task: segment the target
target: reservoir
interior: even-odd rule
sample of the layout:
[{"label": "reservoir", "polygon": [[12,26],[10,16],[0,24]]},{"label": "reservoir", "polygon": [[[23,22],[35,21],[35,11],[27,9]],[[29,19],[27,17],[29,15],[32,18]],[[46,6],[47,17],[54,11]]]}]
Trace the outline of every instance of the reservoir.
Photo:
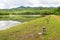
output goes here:
[{"label": "reservoir", "polygon": [[18,21],[6,20],[4,21],[0,21],[0,30],[2,30],[7,29],[13,26],[17,26],[15,25],[20,24],[22,23]]}]

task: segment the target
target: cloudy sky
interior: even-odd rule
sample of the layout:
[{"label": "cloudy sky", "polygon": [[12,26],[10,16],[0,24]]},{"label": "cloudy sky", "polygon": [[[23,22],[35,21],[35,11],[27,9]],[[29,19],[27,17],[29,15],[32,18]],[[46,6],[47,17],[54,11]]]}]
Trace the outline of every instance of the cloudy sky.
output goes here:
[{"label": "cloudy sky", "polygon": [[40,6],[47,7],[55,7],[60,6],[60,0],[0,0],[0,9],[8,8],[12,8],[20,6],[27,6],[36,7]]}]

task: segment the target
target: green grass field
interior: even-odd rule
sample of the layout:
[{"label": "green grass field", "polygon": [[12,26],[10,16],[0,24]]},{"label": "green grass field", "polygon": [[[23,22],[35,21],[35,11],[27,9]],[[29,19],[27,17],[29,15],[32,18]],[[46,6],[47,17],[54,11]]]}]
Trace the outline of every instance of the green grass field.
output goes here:
[{"label": "green grass field", "polygon": [[[44,17],[38,18],[35,20],[33,20],[29,22],[25,23],[19,25],[19,24],[14,27],[11,28],[6,30],[1,30],[0,33],[0,40],[60,40],[60,22],[55,19],[54,16],[48,16]],[[42,29],[45,25],[46,29],[46,32],[47,30],[46,35],[38,35],[38,33],[42,32]],[[47,19],[49,19],[49,22],[47,24]],[[33,35],[33,36],[30,35],[34,34]]]}]

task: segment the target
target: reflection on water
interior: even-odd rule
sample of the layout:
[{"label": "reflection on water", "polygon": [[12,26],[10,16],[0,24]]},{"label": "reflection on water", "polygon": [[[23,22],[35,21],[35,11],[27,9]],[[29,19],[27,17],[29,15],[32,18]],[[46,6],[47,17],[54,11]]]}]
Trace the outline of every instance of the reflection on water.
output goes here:
[{"label": "reflection on water", "polygon": [[21,22],[15,21],[7,20],[5,21],[0,21],[0,30],[8,29],[9,28],[18,24],[21,24]]},{"label": "reflection on water", "polygon": [[[18,24],[21,24],[22,22],[25,23],[29,22],[29,21],[37,19],[35,18],[40,18],[42,16],[38,15],[0,15],[0,30],[3,30],[9,28]],[[1,20],[5,20],[6,21],[1,21]],[[11,20],[15,20],[16,21],[11,21]],[[19,22],[18,23],[18,21],[19,21]]]}]

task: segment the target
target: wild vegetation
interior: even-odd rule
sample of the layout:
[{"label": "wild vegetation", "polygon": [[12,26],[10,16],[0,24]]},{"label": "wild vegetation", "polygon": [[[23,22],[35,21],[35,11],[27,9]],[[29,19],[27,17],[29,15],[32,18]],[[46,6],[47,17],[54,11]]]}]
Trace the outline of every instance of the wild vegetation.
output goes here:
[{"label": "wild vegetation", "polygon": [[[59,13],[60,7],[56,8],[51,7],[51,8],[44,7],[46,8],[40,7],[17,7],[19,8],[7,9],[0,9],[0,20],[13,20],[25,22],[23,21],[29,21],[21,24],[19,24],[17,25],[12,27],[9,29],[4,30],[0,30],[0,40],[60,40],[60,15],[59,17],[60,11]],[[41,28],[45,27],[46,29],[46,34],[44,35],[40,34],[43,32],[43,29]],[[37,16],[32,16],[32,15],[36,15]],[[26,15],[27,15],[27,16],[26,17]],[[29,15],[30,15],[30,16],[29,17]]]},{"label": "wild vegetation", "polygon": [[60,10],[59,8],[60,8],[60,7],[54,8],[55,7],[49,7],[51,8],[45,7],[17,7],[19,8],[7,9],[2,9],[4,10],[0,9],[0,15],[47,15],[51,14],[49,15],[56,14],[54,15],[60,14],[59,10]]},{"label": "wild vegetation", "polygon": [[[24,23],[20,25],[18,25],[9,29],[0,31],[0,40],[60,40],[60,35],[59,37],[60,33],[60,29],[59,25],[60,27],[60,22],[56,20],[54,16],[50,16],[50,17],[48,25],[46,19],[49,18],[49,16],[46,16],[46,17],[35,19],[37,20],[33,20],[27,23]],[[47,31],[46,34],[47,35],[38,35],[40,34],[37,34],[42,32],[42,29],[45,25]]]},{"label": "wild vegetation", "polygon": [[37,18],[44,17],[42,16],[34,16],[22,15],[0,15],[0,20],[10,20],[23,22],[27,22],[31,20],[33,20]]}]

